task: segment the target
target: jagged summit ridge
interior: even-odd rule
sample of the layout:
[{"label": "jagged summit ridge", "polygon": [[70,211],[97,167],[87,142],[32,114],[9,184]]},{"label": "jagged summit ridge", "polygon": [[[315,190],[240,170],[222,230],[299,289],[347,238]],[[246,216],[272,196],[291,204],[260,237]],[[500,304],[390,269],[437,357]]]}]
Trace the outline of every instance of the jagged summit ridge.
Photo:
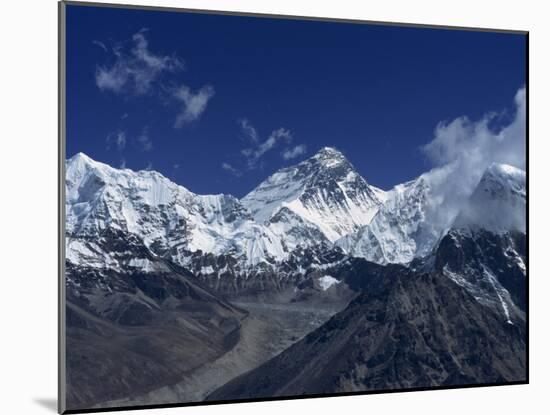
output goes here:
[{"label": "jagged summit ridge", "polygon": [[[482,229],[498,233],[514,230],[525,232],[526,211],[525,210],[526,184],[524,171],[512,166],[494,163],[487,168],[478,185],[464,205],[455,206],[457,214],[452,215],[439,215],[435,201],[438,196],[433,194],[430,173],[425,174],[412,181],[396,186],[387,193],[387,200],[380,208],[370,223],[338,240],[336,244],[351,256],[362,257],[377,263],[400,263],[407,264],[417,257],[423,257],[431,253],[445,234],[450,228],[465,228]],[[447,216],[446,221],[440,220],[441,216]]]},{"label": "jagged summit ridge", "polygon": [[73,243],[75,239],[92,237],[110,228],[137,236],[159,254],[170,255],[175,262],[187,267],[196,253],[229,256],[237,260],[239,272],[263,264],[271,265],[286,260],[292,255],[319,245],[330,246],[333,238],[356,228],[373,214],[380,202],[375,193],[339,151],[326,147],[311,158],[297,165],[277,172],[257,188],[255,193],[263,198],[264,209],[272,207],[270,214],[263,219],[254,208],[251,195],[241,201],[230,195],[198,195],[174,183],[158,172],[146,170],[117,169],[94,160],[82,153],[75,154],[66,164],[67,224],[69,258],[79,258],[79,249],[84,249],[81,243]]},{"label": "jagged summit ridge", "polygon": [[426,220],[431,190],[430,184],[426,177],[421,176],[416,179],[396,186],[388,192],[385,202],[380,208],[370,223],[362,227],[356,232],[345,236],[336,242],[345,252],[352,256],[361,257],[373,262],[384,264],[389,263],[408,263],[416,257],[428,254],[438,241],[438,233],[433,224]]},{"label": "jagged summit ridge", "polygon": [[[461,210],[455,221],[445,226],[430,220],[429,209],[432,198],[429,175],[423,175],[386,192],[368,184],[341,152],[331,147],[325,147],[311,157],[298,164],[277,171],[241,200],[229,195],[198,195],[174,183],[158,172],[142,170],[117,169],[79,153],[67,161],[67,231],[71,238],[92,237],[109,228],[138,236],[159,254],[168,255],[180,265],[187,266],[202,255],[226,256],[237,262],[230,273],[235,274],[245,272],[262,264],[274,270],[281,263],[305,254],[307,250],[321,252],[330,249],[340,250],[351,256],[362,257],[377,263],[408,263],[431,252],[449,228],[481,228],[494,232],[502,232],[510,229],[525,232],[525,172],[512,166],[494,164],[489,166],[467,204]],[[218,264],[196,265],[201,272],[229,271],[224,261]],[[81,245],[71,243],[69,248],[78,250]],[[306,262],[317,261],[319,256],[312,256]],[[78,258],[77,252],[69,258]]]},{"label": "jagged summit ridge", "polygon": [[343,153],[334,147],[323,147],[313,156],[311,158],[327,165],[329,167],[334,166],[341,162],[346,162],[347,160]]},{"label": "jagged summit ridge", "polygon": [[263,182],[241,200],[258,222],[266,223],[282,209],[286,208],[306,221],[318,227],[327,239],[332,242],[365,224],[369,223],[384,199],[384,191],[368,184],[341,152],[331,147],[324,147],[312,157],[296,165],[278,171]]},{"label": "jagged summit ridge", "polygon": [[101,163],[95,162],[83,155],[77,155],[67,162],[67,232],[74,236],[87,236],[96,235],[109,228],[139,236],[147,246],[155,246],[158,252],[170,252],[178,264],[185,264],[187,253],[198,251],[218,255],[230,252],[247,264],[255,264],[271,257],[280,257],[283,253],[280,241],[265,228],[256,224],[248,212],[237,199],[229,195],[197,195],[174,183],[157,172],[145,171],[120,170]]}]

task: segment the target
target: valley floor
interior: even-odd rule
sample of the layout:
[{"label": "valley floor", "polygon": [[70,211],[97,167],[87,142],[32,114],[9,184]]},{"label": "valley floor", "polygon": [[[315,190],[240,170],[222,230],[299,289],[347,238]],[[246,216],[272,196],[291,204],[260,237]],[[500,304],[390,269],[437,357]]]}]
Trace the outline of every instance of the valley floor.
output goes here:
[{"label": "valley floor", "polygon": [[284,304],[252,302],[233,302],[237,306],[247,310],[250,314],[242,320],[239,340],[233,348],[217,359],[204,365],[190,373],[182,374],[181,380],[176,384],[164,386],[142,395],[101,403],[95,407],[100,408],[139,405],[149,405],[194,402],[202,401],[213,391],[238,376],[258,366],[281,352],[313,330],[320,326],[336,313],[346,306],[346,302],[326,304],[322,306],[299,303]]}]

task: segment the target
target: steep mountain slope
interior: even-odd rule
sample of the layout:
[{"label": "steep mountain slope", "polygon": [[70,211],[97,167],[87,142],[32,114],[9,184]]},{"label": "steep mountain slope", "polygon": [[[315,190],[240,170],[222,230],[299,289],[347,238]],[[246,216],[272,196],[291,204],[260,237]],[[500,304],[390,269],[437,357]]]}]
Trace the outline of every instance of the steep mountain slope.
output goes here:
[{"label": "steep mountain slope", "polygon": [[[245,289],[268,289],[279,286],[281,281],[300,280],[308,266],[325,264],[327,259],[340,255],[330,240],[369,221],[385,196],[384,192],[368,185],[340,152],[327,148],[297,166],[281,170],[240,201],[229,195],[197,195],[152,171],[119,170],[93,160],[81,153],[67,161],[67,232],[70,237],[91,239],[106,229],[112,229],[137,236],[154,253],[189,269],[211,286],[224,293],[241,291]],[[68,256],[78,260],[80,244],[68,244]],[[97,265],[106,264],[116,266],[108,256],[97,258]]]},{"label": "steep mountain slope", "polygon": [[452,227],[442,240],[435,255],[435,267],[458,284],[466,288],[476,299],[502,313],[507,321],[511,323],[515,314],[524,319],[526,310],[526,263],[527,259],[526,210],[526,179],[524,171],[507,165],[493,164],[486,171],[472,195],[457,217]]},{"label": "steep mountain slope", "polygon": [[157,172],[149,171],[134,172],[128,169],[120,170],[92,160],[80,152],[67,162],[67,231],[72,234],[91,235],[107,228],[117,229],[137,235],[143,239],[146,245],[161,253],[169,251],[174,260],[182,265],[186,265],[187,253],[200,251],[217,255],[229,253],[247,265],[253,265],[270,258],[283,256],[283,249],[279,239],[273,235],[264,226],[257,225],[237,199],[227,195],[215,195],[199,196],[173,183]]},{"label": "steep mountain slope", "polygon": [[483,229],[497,234],[510,231],[526,232],[526,175],[525,171],[509,165],[494,163],[486,170],[474,192],[454,222],[453,227],[458,228]]},{"label": "steep mountain slope", "polygon": [[[442,222],[443,213],[434,211],[431,171],[386,193],[367,184],[339,151],[325,147],[314,156],[295,166],[280,170],[240,201],[229,195],[198,196],[155,172],[118,170],[94,161],[82,154],[75,155],[67,164],[67,231],[69,236],[91,238],[108,228],[136,235],[154,253],[189,269],[211,287],[224,294],[258,291],[280,290],[282,286],[300,284],[311,267],[327,266],[343,257],[342,253],[380,263],[410,263],[414,258],[428,256],[450,228],[482,228],[498,233],[503,229],[525,230],[525,173],[510,166],[494,165],[487,170],[476,189],[453,223],[451,214]],[[78,258],[79,244],[68,244],[67,256]],[[97,259],[97,263],[117,266],[106,256]]]},{"label": "steep mountain slope", "polygon": [[332,242],[341,237],[357,229],[362,225],[368,224],[386,197],[384,191],[368,184],[356,171],[344,155],[334,148],[325,147],[312,157],[297,165],[280,170],[271,176],[241,200],[259,223],[268,223],[282,211],[291,213],[306,223],[311,223],[319,229],[326,239]]},{"label": "steep mountain slope", "polygon": [[526,234],[515,231],[497,234],[483,230],[479,230],[475,232],[453,229],[446,234],[434,256],[434,266],[436,270],[449,278],[472,294],[477,301],[493,309],[503,317],[501,318],[511,324],[515,320],[524,320],[526,311]]},{"label": "steep mountain slope", "polygon": [[209,396],[210,400],[255,398],[453,385],[525,380],[526,358],[525,331],[524,322],[513,315],[513,324],[508,324],[499,312],[482,304],[465,289],[440,272],[422,273],[391,267],[392,272],[371,273],[363,274],[363,288],[360,295],[344,310],[300,341],[258,368],[231,381]]},{"label": "steep mountain slope", "polygon": [[348,254],[357,257],[362,257],[370,261],[381,263],[408,263],[418,256],[423,256],[430,252],[437,241],[440,231],[434,224],[427,220],[427,212],[430,199],[430,189],[429,182],[423,175],[417,179],[397,186],[387,193],[387,200],[380,208],[370,223],[361,228],[356,232],[345,236],[335,243]]},{"label": "steep mountain slope", "polygon": [[[493,163],[485,172],[470,198],[463,201],[458,200],[452,205],[441,206],[441,196],[434,193],[432,187],[433,176],[442,172],[435,170],[422,175],[413,181],[397,186],[386,194],[386,201],[380,208],[370,223],[336,241],[336,245],[343,249],[348,255],[359,257],[378,263],[409,263],[415,258],[429,255],[450,228],[473,227],[481,228],[497,233],[503,230],[517,230],[525,233],[525,201],[526,193],[525,172],[512,166]],[[451,168],[445,174],[454,174]]]}]

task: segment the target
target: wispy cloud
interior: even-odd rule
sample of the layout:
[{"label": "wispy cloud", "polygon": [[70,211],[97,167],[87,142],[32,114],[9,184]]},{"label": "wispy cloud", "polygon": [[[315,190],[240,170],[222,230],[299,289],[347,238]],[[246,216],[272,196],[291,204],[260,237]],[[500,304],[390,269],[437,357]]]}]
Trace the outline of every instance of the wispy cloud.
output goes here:
[{"label": "wispy cloud", "polygon": [[226,171],[234,175],[235,176],[239,177],[243,174],[238,169],[234,167],[230,164],[225,162],[222,163],[222,168]]},{"label": "wispy cloud", "polygon": [[186,85],[183,85],[174,91],[174,98],[182,105],[181,110],[176,119],[174,125],[175,128],[180,128],[185,125],[199,119],[206,108],[210,99],[214,96],[215,92],[213,87],[209,85],[204,86],[195,93]]},{"label": "wispy cloud", "polygon": [[107,145],[107,150],[109,150],[113,144],[114,144],[119,151],[123,150],[126,146],[127,139],[126,138],[126,134],[123,130],[118,132],[109,134],[106,139]]},{"label": "wispy cloud", "polygon": [[247,118],[243,118],[238,120],[238,124],[239,124],[243,132],[246,139],[253,144],[257,144],[259,140],[257,131],[250,123]]},{"label": "wispy cloud", "polygon": [[281,128],[274,130],[271,133],[265,141],[261,141],[256,130],[247,119],[241,119],[239,123],[243,132],[250,142],[250,146],[241,150],[241,154],[246,158],[248,168],[253,169],[257,167],[260,160],[264,155],[282,143],[288,144],[294,139],[289,129]]},{"label": "wispy cloud", "polygon": [[147,162],[145,169],[147,171],[149,171],[153,169],[153,164],[150,160],[149,162]]},{"label": "wispy cloud", "polygon": [[[252,170],[263,165],[262,158],[271,151],[278,148],[283,150],[280,154],[283,159],[287,160],[295,158],[306,153],[306,144],[298,144],[294,146],[290,146],[294,138],[290,130],[281,127],[272,131],[264,141],[258,131],[247,118],[240,118],[237,122],[241,130],[241,137],[246,141],[247,146],[239,151],[245,160],[245,169]],[[221,166],[228,171],[235,167],[225,163],[227,166]]]},{"label": "wispy cloud", "polygon": [[260,143],[256,150],[252,153],[255,158],[260,158],[266,153],[274,148],[278,144],[282,142],[286,142],[287,143],[291,142],[293,138],[289,130],[283,128],[279,128],[271,133],[267,140],[262,143]]},{"label": "wispy cloud", "polygon": [[149,50],[149,44],[145,34],[149,30],[143,29],[133,35],[132,39],[135,44],[134,48],[132,49],[132,53],[140,62],[144,62],[148,67],[159,71],[168,70],[175,70],[182,69],[184,65],[183,61],[176,56],[170,56],[156,55]]},{"label": "wispy cloud", "polygon": [[145,152],[151,151],[153,147],[153,143],[150,137],[149,136],[147,128],[146,127],[138,137],[137,140],[141,150]]},{"label": "wispy cloud", "polygon": [[121,169],[125,169],[126,167],[126,160],[123,158],[122,157],[119,167]]},{"label": "wispy cloud", "polygon": [[436,126],[433,140],[421,148],[435,166],[456,162],[463,164],[468,164],[470,168],[479,166],[483,170],[493,162],[505,163],[514,165],[521,168],[525,167],[525,124],[526,100],[525,89],[521,88],[515,95],[515,118],[511,123],[495,132],[489,125],[500,115],[494,112],[488,113],[478,121],[472,121],[466,117],[460,117],[448,123],[441,123]]},{"label": "wispy cloud", "polygon": [[288,160],[293,159],[302,155],[305,154],[305,153],[307,149],[305,144],[301,144],[291,148],[287,149],[282,153],[282,157],[286,160]]},{"label": "wispy cloud", "polygon": [[[174,128],[180,128],[187,124],[199,120],[215,92],[213,86],[205,85],[194,91],[179,79],[176,79],[185,68],[184,61],[175,54],[168,55],[152,51],[149,42],[147,29],[143,29],[133,35],[129,40],[115,44],[112,48],[112,62],[97,66],[95,76],[96,85],[102,91],[125,95],[154,95],[164,103],[169,102],[173,105],[177,105],[177,114],[174,124]],[[101,41],[93,42],[109,53],[109,48]],[[127,118],[126,113],[121,119]]]},{"label": "wispy cloud", "polygon": [[108,52],[108,50],[106,46],[103,42],[97,40],[93,40],[92,43],[97,46],[104,50],[106,52]]},{"label": "wispy cloud", "polygon": [[[113,49],[114,59],[110,65],[97,66],[95,75],[96,83],[99,89],[116,93],[128,92],[142,95],[150,92],[153,85],[163,73],[178,71],[184,69],[184,62],[178,57],[152,53],[149,47],[149,43],[146,36],[147,30],[144,29],[133,35],[131,41],[116,45]],[[98,46],[102,45],[106,51],[108,49],[102,42],[94,41]]]}]

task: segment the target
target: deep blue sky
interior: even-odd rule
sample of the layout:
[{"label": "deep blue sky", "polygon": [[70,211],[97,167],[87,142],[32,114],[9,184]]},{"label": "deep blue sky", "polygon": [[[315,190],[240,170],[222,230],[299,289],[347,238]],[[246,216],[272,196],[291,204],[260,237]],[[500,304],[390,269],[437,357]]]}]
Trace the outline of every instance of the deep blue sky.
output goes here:
[{"label": "deep blue sky", "polygon": [[[344,153],[370,183],[386,189],[415,177],[431,166],[418,147],[432,140],[436,124],[464,115],[476,120],[489,111],[512,110],[515,92],[525,84],[525,37],[520,35],[321,22],[68,6],[67,19],[67,157],[81,151],[96,159],[118,167],[124,159],[127,167],[138,170],[149,166],[196,193],[229,193],[241,197],[277,169],[300,161],[324,146],[335,146]],[[162,73],[156,77],[146,93],[138,94],[129,86],[119,91],[101,90],[95,81],[98,68],[112,68],[116,61],[113,46],[129,55],[136,44],[131,37],[142,29],[151,54],[185,60],[185,69]],[[184,84],[194,93],[204,85],[211,85],[216,92],[199,118],[175,129],[174,122],[184,105],[173,97],[173,89]],[[265,141],[274,129],[286,128],[293,136],[291,144],[282,139],[250,168],[240,150],[251,147],[239,122],[245,118],[257,130],[259,143]],[[303,144],[307,147],[306,153],[291,160],[284,160],[281,154],[285,149]],[[241,173],[239,177],[222,168],[222,163],[228,163]],[[127,140],[118,147],[114,138],[122,132]],[[151,145],[148,149],[137,139],[145,134]]]}]

